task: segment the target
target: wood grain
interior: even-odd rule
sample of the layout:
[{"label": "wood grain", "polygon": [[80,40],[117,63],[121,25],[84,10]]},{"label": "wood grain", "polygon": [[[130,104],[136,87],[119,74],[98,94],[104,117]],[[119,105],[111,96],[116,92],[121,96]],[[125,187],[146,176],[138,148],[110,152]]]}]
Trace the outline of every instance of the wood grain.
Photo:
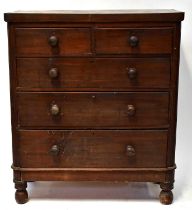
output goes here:
[{"label": "wood grain", "polygon": [[[19,124],[21,127],[52,128],[80,128],[84,129],[91,128],[93,129],[104,128],[168,128],[168,105],[169,97],[168,93],[164,92],[155,93],[155,92],[142,93],[130,92],[89,92],[53,93],[50,92],[46,93],[36,93],[24,92],[18,94],[18,110]],[[59,115],[55,116],[51,115],[50,110],[55,103],[60,109]],[[133,105],[136,110],[135,116],[129,116],[128,111],[128,105]]]},{"label": "wood grain", "polygon": [[38,22],[42,23],[63,22],[71,23],[78,22],[102,22],[106,23],[115,22],[153,22],[167,22],[165,21],[171,22],[182,21],[184,18],[184,12],[173,10],[154,10],[156,9],[151,10],[146,10],[92,10],[94,11],[88,10],[62,10],[56,11],[52,10],[46,11],[20,11],[12,13],[5,13],[4,16],[5,21],[10,22],[14,22],[18,23],[22,22],[27,23]]},{"label": "wood grain", "polygon": [[[167,53],[171,53],[172,47],[172,32],[171,28],[131,28],[130,29],[126,28],[97,28],[95,32],[96,48],[96,53],[101,54],[142,54]],[[129,43],[129,38],[133,35],[137,37],[138,37],[139,41],[138,45],[135,47],[131,47]]]},{"label": "wood grain", "polygon": [[[38,168],[43,167],[52,168],[50,167],[86,168],[95,167],[106,168],[115,167],[113,168],[130,167],[165,167],[166,165],[167,131],[114,131],[116,130],[108,131],[76,131],[66,130],[64,131],[21,131],[19,134],[19,151],[21,167],[28,168]],[[126,149],[127,145],[132,145],[135,150],[135,156],[128,156]],[[59,153],[55,155],[50,152],[53,145],[57,145],[59,149]]]},{"label": "wood grain", "polygon": [[[89,91],[94,90],[112,90],[127,89],[158,88],[169,88],[170,76],[170,62],[169,58],[17,58],[17,70],[18,80],[17,89],[23,91],[36,89],[44,91],[52,89],[53,91],[72,90],[85,90]],[[57,68],[58,72],[58,77],[53,79],[48,75],[51,68]],[[130,79],[129,76],[129,68],[135,68],[137,72],[136,78]]]},{"label": "wood grain", "polygon": [[[16,52],[17,56],[56,56],[61,55],[59,56],[66,55],[86,55],[91,53],[90,31],[90,28],[16,28],[15,34],[16,38]],[[53,35],[58,38],[58,45],[55,47],[51,47],[49,43],[49,38]]]}]

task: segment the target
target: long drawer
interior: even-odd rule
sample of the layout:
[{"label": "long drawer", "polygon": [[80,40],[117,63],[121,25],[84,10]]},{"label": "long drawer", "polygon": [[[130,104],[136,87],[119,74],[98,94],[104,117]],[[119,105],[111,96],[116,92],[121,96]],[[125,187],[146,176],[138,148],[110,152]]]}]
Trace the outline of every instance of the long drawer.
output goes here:
[{"label": "long drawer", "polygon": [[18,113],[19,125],[22,127],[44,127],[51,128],[49,127],[74,128],[118,128],[168,128],[168,117],[169,93],[165,92],[76,92],[56,93],[48,92],[36,93],[24,92],[17,94],[18,102]]},{"label": "long drawer", "polygon": [[91,53],[91,49],[90,28],[16,28],[16,55],[21,57],[34,56],[56,56],[61,55],[59,56],[70,55],[87,55]]},{"label": "long drawer", "polygon": [[64,167],[71,168],[102,168],[104,167],[109,168],[148,167],[166,167],[167,131],[162,131],[156,130],[152,131],[148,130],[144,131],[141,130],[137,131],[120,130],[96,131],[69,130],[57,131],[32,131],[27,130],[19,132],[19,141],[17,141],[20,160],[20,166],[26,168],[60,168]]},{"label": "long drawer", "polygon": [[96,53],[101,54],[157,54],[162,54],[160,53],[170,54],[172,51],[172,28],[97,28],[95,33],[96,47]]},{"label": "long drawer", "polygon": [[52,89],[56,91],[61,90],[117,90],[133,88],[168,88],[170,80],[170,58],[21,58],[17,60],[18,89],[27,90],[33,89],[38,90]]}]

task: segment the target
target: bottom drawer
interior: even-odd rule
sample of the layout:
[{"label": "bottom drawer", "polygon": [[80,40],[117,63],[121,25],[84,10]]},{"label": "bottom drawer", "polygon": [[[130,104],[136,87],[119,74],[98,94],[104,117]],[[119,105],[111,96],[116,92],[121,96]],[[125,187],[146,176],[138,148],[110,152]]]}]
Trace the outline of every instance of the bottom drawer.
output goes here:
[{"label": "bottom drawer", "polygon": [[166,167],[167,131],[161,130],[152,131],[150,130],[107,130],[103,131],[99,130],[73,130],[51,131],[46,131],[42,130],[38,131],[19,131],[19,141],[17,142],[19,150],[18,149],[20,160],[20,166],[24,168],[118,168],[141,167]]}]

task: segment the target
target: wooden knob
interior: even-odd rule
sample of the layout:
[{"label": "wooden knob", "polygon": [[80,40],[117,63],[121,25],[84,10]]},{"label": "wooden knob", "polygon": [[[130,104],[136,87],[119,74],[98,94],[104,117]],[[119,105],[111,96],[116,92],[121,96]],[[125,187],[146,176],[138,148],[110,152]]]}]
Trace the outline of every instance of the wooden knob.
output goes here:
[{"label": "wooden knob", "polygon": [[136,79],[137,75],[137,70],[134,68],[128,68],[128,76],[130,80]]},{"label": "wooden knob", "polygon": [[58,38],[54,35],[53,35],[49,37],[49,43],[51,47],[56,47],[58,44]]},{"label": "wooden knob", "polygon": [[57,78],[59,73],[57,68],[51,68],[49,71],[49,76],[52,80],[53,79]]},{"label": "wooden knob", "polygon": [[59,146],[57,145],[53,145],[50,150],[50,153],[55,156],[57,156],[59,153]]},{"label": "wooden knob", "polygon": [[132,105],[128,105],[128,110],[127,114],[128,112],[128,116],[134,116],[136,112],[136,108]]},{"label": "wooden knob", "polygon": [[138,45],[139,41],[138,37],[134,35],[132,35],[131,37],[130,35],[129,41],[129,45],[132,47],[136,47]]},{"label": "wooden knob", "polygon": [[58,105],[57,104],[53,104],[51,107],[50,111],[53,116],[55,116],[59,114],[60,113],[60,109]]},{"label": "wooden knob", "polygon": [[134,147],[130,145],[127,145],[126,150],[127,155],[130,157],[137,155],[136,154]]}]

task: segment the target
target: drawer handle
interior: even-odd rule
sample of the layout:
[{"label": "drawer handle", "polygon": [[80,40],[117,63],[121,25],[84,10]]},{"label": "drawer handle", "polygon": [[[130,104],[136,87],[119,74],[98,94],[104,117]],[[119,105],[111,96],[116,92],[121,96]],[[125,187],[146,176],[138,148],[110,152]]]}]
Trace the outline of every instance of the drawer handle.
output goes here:
[{"label": "drawer handle", "polygon": [[49,77],[52,79],[54,79],[58,77],[59,73],[58,69],[56,68],[51,68],[49,71]]},{"label": "drawer handle", "polygon": [[130,145],[127,145],[126,150],[127,155],[130,157],[132,157],[136,155],[136,153],[134,147]]},{"label": "drawer handle", "polygon": [[137,70],[134,68],[128,68],[128,76],[130,80],[136,79],[137,77]]},{"label": "drawer handle", "polygon": [[58,41],[59,41],[57,37],[53,35],[49,37],[49,43],[51,47],[56,47],[58,45]]},{"label": "drawer handle", "polygon": [[139,41],[138,37],[133,35],[131,37],[130,35],[129,41],[129,45],[132,47],[136,47],[138,45]]},{"label": "drawer handle", "polygon": [[50,150],[50,153],[55,156],[57,156],[59,153],[59,146],[57,145],[53,145]]},{"label": "drawer handle", "polygon": [[136,108],[132,105],[128,105],[127,107],[128,109],[128,113],[127,111],[128,116],[134,116],[136,112]]},{"label": "drawer handle", "polygon": [[60,113],[60,109],[58,105],[57,104],[53,104],[51,107],[50,111],[53,116],[55,116],[59,114]]}]

